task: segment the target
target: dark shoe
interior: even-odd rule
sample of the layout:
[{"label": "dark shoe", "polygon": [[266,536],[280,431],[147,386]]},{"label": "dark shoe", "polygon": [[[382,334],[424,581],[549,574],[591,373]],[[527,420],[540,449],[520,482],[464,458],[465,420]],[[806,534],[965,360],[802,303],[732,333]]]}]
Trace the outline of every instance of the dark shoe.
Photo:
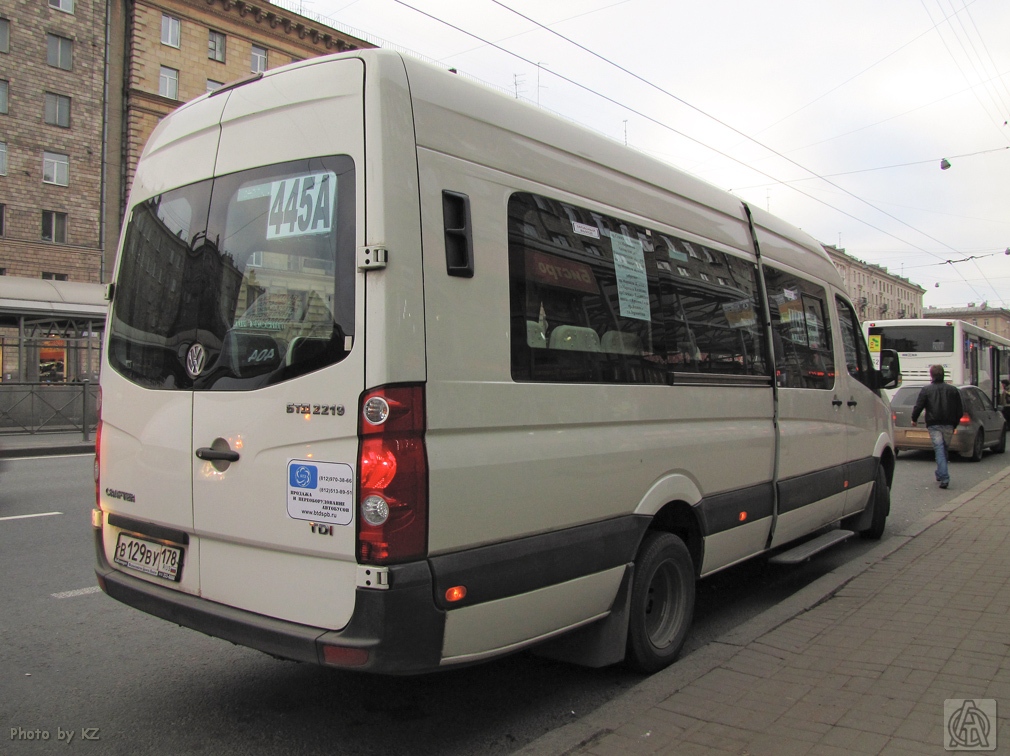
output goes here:
[{"label": "dark shoe", "polygon": [[939,482],[939,488],[942,489],[947,489],[949,484],[949,481]]}]

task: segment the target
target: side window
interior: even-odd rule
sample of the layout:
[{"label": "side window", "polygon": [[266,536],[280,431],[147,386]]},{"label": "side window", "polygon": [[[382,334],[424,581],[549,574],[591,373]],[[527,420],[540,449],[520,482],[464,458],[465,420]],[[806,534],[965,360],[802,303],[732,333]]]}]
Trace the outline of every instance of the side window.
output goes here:
[{"label": "side window", "polygon": [[840,323],[840,327],[845,355],[846,367],[849,374],[868,387],[875,390],[875,380],[869,351],[867,347],[857,318],[851,305],[840,297],[836,296],[836,302]]},{"label": "side window", "polygon": [[660,271],[660,299],[666,333],[667,363],[675,373],[703,373],[731,375],[768,375],[764,337],[757,314],[760,309],[755,264],[699,244],[660,233],[656,243],[656,264]]},{"label": "side window", "polygon": [[835,370],[826,292],[823,287],[789,273],[766,266],[764,270],[772,327],[773,342],[776,364],[776,380],[781,387],[831,390],[835,381]]},{"label": "side window", "polygon": [[983,391],[979,390],[976,393],[977,397],[976,397],[983,410],[987,412],[992,412],[996,411],[994,406],[989,397]]},{"label": "side window", "polygon": [[[515,380],[562,382],[660,383],[720,381],[720,376],[767,377],[765,351],[757,316],[756,266],[744,260],[618,219],[542,196],[516,192],[510,199],[508,212],[512,350],[512,375]],[[712,374],[710,378],[689,375]]]}]

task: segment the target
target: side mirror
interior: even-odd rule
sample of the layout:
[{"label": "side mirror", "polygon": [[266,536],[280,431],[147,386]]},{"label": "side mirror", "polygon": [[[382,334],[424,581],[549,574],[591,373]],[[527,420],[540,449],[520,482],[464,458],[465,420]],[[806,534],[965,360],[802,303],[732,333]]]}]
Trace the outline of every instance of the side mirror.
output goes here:
[{"label": "side mirror", "polygon": [[897,351],[886,349],[880,351],[880,387],[885,389],[896,388],[901,382],[900,360]]}]

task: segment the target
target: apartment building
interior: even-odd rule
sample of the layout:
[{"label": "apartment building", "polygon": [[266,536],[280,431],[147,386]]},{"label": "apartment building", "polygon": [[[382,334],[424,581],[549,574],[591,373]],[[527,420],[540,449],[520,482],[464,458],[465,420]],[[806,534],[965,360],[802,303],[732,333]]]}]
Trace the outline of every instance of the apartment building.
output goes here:
[{"label": "apartment building", "polygon": [[265,0],[0,0],[0,275],[95,283],[109,280],[130,185],[144,143],[162,117],[185,101],[253,73],[314,56],[375,45]]},{"label": "apartment building", "polygon": [[36,0],[16,3],[4,0],[0,4],[0,257],[0,275],[93,282],[101,281],[103,237],[101,211],[104,200],[103,153],[105,3],[98,0]]},{"label": "apartment building", "polygon": [[846,254],[844,249],[825,244],[825,249],[845,282],[846,289],[856,308],[861,320],[872,318],[889,319],[922,317],[924,288],[903,277],[889,273],[885,267],[864,262]]},{"label": "apartment building", "polygon": [[1010,309],[998,307],[990,307],[986,301],[979,304],[969,302],[967,307],[947,308],[941,308],[929,307],[923,312],[922,317],[949,320],[963,320],[978,326],[1003,337],[1010,338]]}]

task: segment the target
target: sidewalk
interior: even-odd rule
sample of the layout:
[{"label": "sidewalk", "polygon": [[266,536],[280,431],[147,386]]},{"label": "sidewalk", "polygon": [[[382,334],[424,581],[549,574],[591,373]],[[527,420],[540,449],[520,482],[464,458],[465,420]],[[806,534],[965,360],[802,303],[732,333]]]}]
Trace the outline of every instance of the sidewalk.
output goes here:
[{"label": "sidewalk", "polygon": [[[517,753],[525,755],[721,754],[785,756],[808,754],[945,754],[948,720],[975,726],[951,730],[966,746],[973,735],[988,738],[986,752],[1010,753],[1010,480],[1009,467],[860,558],[813,583],[784,602],[679,661],[586,717],[545,735]],[[945,715],[946,699],[971,699],[977,705],[956,709],[976,716]],[[995,699],[999,708],[994,718],[983,699]]]},{"label": "sidewalk", "polygon": [[89,441],[85,441],[81,431],[72,432],[24,434],[0,434],[0,459],[36,456],[68,455],[73,454],[94,453],[95,444],[94,439],[94,432],[89,433]]}]

